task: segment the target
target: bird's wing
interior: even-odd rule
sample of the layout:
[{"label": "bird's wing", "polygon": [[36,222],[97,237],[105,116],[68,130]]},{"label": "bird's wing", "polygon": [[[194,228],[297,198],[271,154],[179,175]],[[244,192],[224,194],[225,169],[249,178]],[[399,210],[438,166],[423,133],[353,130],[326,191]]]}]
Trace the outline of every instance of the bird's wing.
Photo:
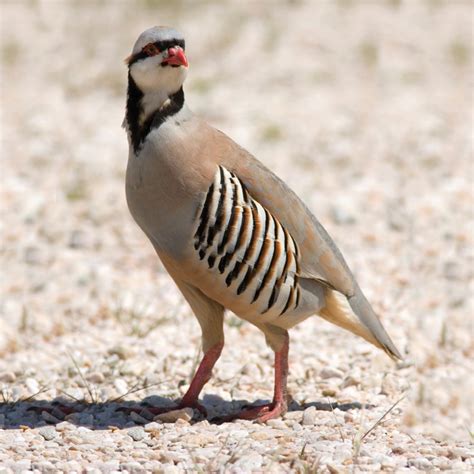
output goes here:
[{"label": "bird's wing", "polygon": [[[332,313],[342,315],[349,310],[370,334],[367,339],[384,349],[394,360],[402,358],[356,281],[340,251],[327,232],[293,191],[273,173],[247,152],[223,135],[220,139],[230,141],[234,146],[227,145],[229,154],[222,158],[221,166],[225,166],[239,178],[250,194],[283,225],[294,239],[301,253],[300,260],[299,276],[315,280],[346,297],[349,305],[341,309],[338,299],[334,299],[338,306]],[[337,324],[346,327],[343,323],[332,320]]]},{"label": "bird's wing", "polygon": [[356,284],[353,276],[341,253],[327,232],[293,191],[281,180],[261,163],[244,150],[240,149],[237,157],[226,163],[230,170],[235,173],[246,187],[251,196],[259,202],[275,216],[294,238],[301,252],[301,259],[300,276],[317,280],[323,284],[342,293],[348,297],[354,296]]}]

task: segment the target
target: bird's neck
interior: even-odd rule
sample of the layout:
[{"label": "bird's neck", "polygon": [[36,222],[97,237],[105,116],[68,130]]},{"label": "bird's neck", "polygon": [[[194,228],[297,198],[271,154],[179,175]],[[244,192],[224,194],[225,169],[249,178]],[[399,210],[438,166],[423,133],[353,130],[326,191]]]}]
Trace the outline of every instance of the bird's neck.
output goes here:
[{"label": "bird's neck", "polygon": [[127,101],[126,110],[125,123],[133,149],[137,153],[140,147],[151,130],[158,128],[167,118],[177,113],[184,106],[184,92],[182,87],[176,92],[170,95],[164,94],[157,92],[143,92],[137,85],[129,72],[128,81]]}]

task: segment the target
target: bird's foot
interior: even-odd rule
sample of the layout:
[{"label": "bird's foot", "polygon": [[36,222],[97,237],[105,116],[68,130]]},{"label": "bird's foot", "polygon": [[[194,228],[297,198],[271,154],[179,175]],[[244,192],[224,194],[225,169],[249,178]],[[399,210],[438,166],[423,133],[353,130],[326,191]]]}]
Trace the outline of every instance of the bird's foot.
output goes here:
[{"label": "bird's foot", "polygon": [[231,422],[238,419],[251,420],[255,421],[259,423],[264,423],[271,419],[277,418],[287,412],[287,402],[279,401],[254,407],[246,408],[237,413],[217,418],[215,421],[220,423]]}]

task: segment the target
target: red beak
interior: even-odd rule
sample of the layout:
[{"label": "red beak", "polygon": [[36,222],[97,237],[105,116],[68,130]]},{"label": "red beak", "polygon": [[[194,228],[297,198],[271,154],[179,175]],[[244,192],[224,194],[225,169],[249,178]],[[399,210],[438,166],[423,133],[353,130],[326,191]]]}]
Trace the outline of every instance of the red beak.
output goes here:
[{"label": "red beak", "polygon": [[163,60],[162,63],[178,66],[183,66],[187,67],[188,66],[188,62],[183,50],[179,48],[172,47],[168,49],[168,57]]}]

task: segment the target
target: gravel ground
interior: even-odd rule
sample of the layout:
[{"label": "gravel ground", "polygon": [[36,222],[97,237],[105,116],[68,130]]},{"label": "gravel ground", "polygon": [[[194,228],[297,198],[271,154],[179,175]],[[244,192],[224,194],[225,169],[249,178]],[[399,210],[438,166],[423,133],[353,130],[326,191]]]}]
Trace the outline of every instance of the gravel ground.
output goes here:
[{"label": "gravel ground", "polygon": [[[472,97],[472,7],[470,2],[431,0],[354,2],[354,0],[285,2],[5,2],[1,4],[2,172],[1,176],[2,260],[0,331],[0,473],[21,472],[294,472],[472,472],[474,463],[472,413],[473,304]],[[191,107],[252,152],[287,181],[307,203],[335,238],[398,347],[407,357],[396,367],[385,355],[355,337],[314,317],[292,330],[289,386],[293,399],[288,415],[261,425],[243,421],[218,425],[210,419],[256,400],[268,400],[272,394],[272,355],[258,330],[229,314],[226,323],[226,347],[201,400],[210,413],[207,420],[187,410],[154,421],[147,410],[132,416],[122,409],[139,402],[170,404],[184,393],[200,354],[200,334],[195,319],[129,215],[124,198],[124,173],[128,149],[122,128],[126,73],[123,62],[139,32],[154,24],[174,24],[186,34],[191,67],[186,94]],[[65,417],[55,404],[70,404],[72,413]]]}]

